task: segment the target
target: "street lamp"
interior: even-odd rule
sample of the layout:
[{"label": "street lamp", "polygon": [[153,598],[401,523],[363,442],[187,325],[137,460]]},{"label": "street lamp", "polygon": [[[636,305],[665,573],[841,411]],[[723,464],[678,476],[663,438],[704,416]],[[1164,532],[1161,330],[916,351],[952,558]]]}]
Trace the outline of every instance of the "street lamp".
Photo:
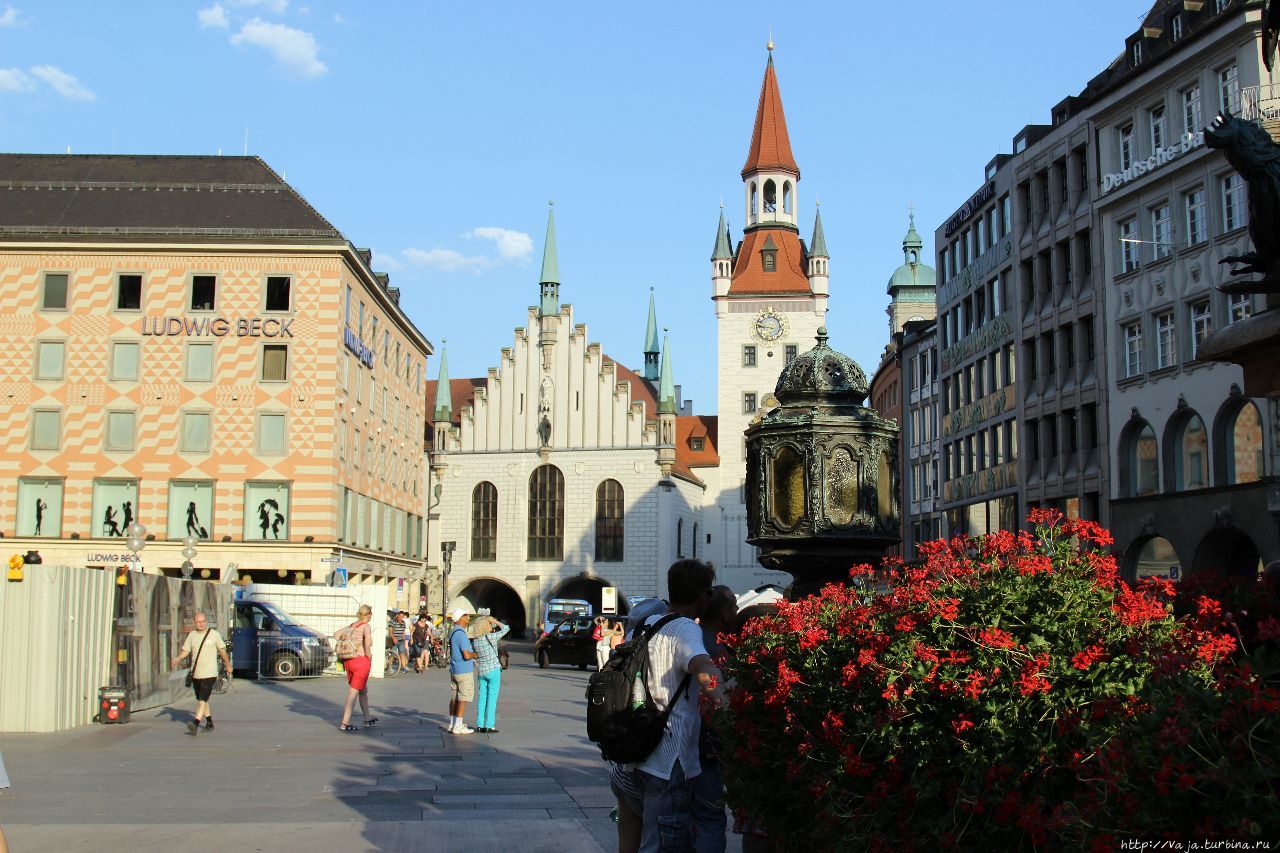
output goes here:
[{"label": "street lamp", "polygon": [[181,567],[181,574],[184,579],[191,579],[194,568],[193,560],[197,553],[196,545],[198,540],[192,536],[188,536],[184,541],[184,547],[181,553],[184,558],[184,561]]},{"label": "street lamp", "polygon": [[456,548],[456,541],[441,541],[441,547],[443,568],[441,590],[441,613],[447,613],[447,607],[448,603],[447,599],[449,582],[449,576],[451,569],[452,556]]},{"label": "street lamp", "polygon": [[126,530],[128,537],[126,543],[126,547],[133,553],[135,565],[138,571],[142,572],[142,567],[140,557],[140,552],[144,549],[146,542],[146,527],[137,522],[133,522]]}]

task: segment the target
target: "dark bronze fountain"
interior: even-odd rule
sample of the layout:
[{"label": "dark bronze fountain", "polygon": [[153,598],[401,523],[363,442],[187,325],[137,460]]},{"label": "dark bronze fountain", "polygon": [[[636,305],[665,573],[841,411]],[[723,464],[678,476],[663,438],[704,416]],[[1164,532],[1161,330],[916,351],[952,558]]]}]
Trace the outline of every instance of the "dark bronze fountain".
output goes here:
[{"label": "dark bronze fountain", "polygon": [[864,405],[869,387],[864,373],[852,359],[828,347],[826,328],[819,328],[816,347],[794,359],[779,376],[775,392],[778,405],[746,429],[748,543],[760,548],[759,562],[765,567],[790,573],[795,579],[792,598],[813,594],[828,582],[845,582],[851,566],[866,563],[878,566],[886,551],[901,540],[898,473],[898,426]]}]

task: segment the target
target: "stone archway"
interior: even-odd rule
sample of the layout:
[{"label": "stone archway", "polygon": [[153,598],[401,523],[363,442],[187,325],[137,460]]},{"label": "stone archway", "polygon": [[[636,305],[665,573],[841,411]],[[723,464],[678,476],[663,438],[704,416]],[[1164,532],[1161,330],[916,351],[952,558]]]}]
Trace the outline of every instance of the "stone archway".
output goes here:
[{"label": "stone archway", "polygon": [[525,635],[526,625],[525,606],[518,593],[506,582],[491,578],[477,578],[469,581],[454,595],[454,599],[464,599],[473,611],[488,609],[492,615],[511,628],[511,635],[515,638],[521,638]]},{"label": "stone archway", "polygon": [[1181,580],[1183,575],[1181,563],[1172,543],[1164,537],[1157,535],[1151,535],[1138,540],[1128,549],[1124,563],[1124,576],[1138,581],[1153,577],[1176,581]]},{"label": "stone archway", "polygon": [[[601,614],[602,590],[613,585],[608,580],[580,575],[562,582],[548,599],[582,599],[591,603],[593,614]],[[617,615],[625,615],[629,610],[623,590],[617,589]]]},{"label": "stone archway", "polygon": [[1193,565],[1194,572],[1220,572],[1234,577],[1255,578],[1261,569],[1260,556],[1256,546],[1248,535],[1233,526],[1213,529],[1204,537],[1196,549]]}]

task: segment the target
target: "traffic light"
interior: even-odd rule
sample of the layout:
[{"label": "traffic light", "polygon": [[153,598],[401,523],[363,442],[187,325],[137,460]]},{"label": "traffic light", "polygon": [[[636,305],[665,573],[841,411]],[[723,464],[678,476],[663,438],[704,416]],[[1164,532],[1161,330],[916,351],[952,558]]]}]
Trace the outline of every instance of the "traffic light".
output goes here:
[{"label": "traffic light", "polygon": [[25,561],[22,555],[14,554],[8,560],[8,569],[7,580],[10,582],[22,582],[24,578],[24,572],[23,568]]},{"label": "traffic light", "polygon": [[116,584],[123,587],[128,584],[128,567],[118,567],[116,570]]}]

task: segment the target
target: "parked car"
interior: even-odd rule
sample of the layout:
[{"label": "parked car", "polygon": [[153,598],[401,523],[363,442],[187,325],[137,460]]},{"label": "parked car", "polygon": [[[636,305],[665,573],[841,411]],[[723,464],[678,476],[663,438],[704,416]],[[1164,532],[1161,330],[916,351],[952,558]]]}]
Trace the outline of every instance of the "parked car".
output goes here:
[{"label": "parked car", "polygon": [[534,646],[534,657],[540,667],[545,669],[553,663],[576,665],[582,670],[595,663],[595,640],[592,639],[593,621],[589,616],[580,616],[562,621],[547,634],[538,639]]},{"label": "parked car", "polygon": [[239,600],[235,602],[235,616],[231,633],[233,666],[236,673],[275,678],[296,678],[302,676],[318,675],[328,667],[334,656],[326,636],[299,623],[281,608],[268,602]]}]

